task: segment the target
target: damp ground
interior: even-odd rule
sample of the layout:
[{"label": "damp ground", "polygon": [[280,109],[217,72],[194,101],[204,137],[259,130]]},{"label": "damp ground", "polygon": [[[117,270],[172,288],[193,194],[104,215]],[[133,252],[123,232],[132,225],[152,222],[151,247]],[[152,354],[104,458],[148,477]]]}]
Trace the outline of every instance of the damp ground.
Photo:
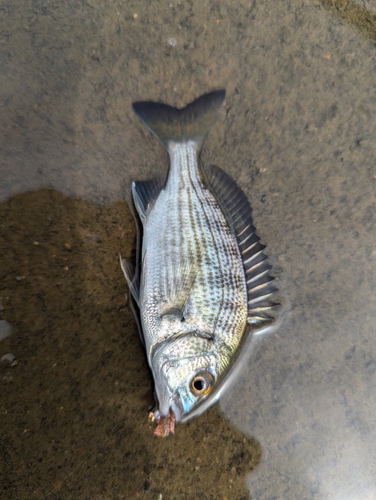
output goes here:
[{"label": "damp ground", "polygon": [[256,440],[247,438],[237,430],[214,408],[186,425],[179,425],[174,436],[163,439],[153,436],[155,425],[148,420],[148,410],[154,403],[150,376],[132,312],[126,300],[127,288],[119,266],[119,252],[131,258],[135,243],[134,221],[125,202],[102,208],[84,201],[70,199],[52,190],[44,190],[15,196],[0,207],[2,257],[0,267],[3,314],[12,325],[13,334],[1,343],[0,357],[8,352],[15,353],[17,363],[13,366],[7,361],[0,363],[1,411],[0,483],[2,499],[104,499],[113,498],[214,499],[221,498],[247,499],[245,475],[259,463],[261,450]]}]

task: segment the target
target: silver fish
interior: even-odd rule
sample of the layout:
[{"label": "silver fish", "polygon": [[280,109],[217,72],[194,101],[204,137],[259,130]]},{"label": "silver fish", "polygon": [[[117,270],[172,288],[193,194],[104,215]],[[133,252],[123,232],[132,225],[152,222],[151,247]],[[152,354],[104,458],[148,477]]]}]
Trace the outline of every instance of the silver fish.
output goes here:
[{"label": "silver fish", "polygon": [[225,97],[225,90],[219,90],[203,95],[182,109],[155,102],[137,102],[132,105],[136,115],[165,146],[170,156],[170,169],[166,182],[158,179],[132,183],[133,201],[142,224],[143,237],[141,253],[135,272],[128,262],[121,260],[122,268],[134,299],[138,307],[142,334],[148,360],[154,379],[157,404],[154,416],[158,424],[154,434],[162,436],[174,431],[175,421],[185,421],[203,411],[219,398],[225,380],[237,359],[243,339],[252,327],[272,320],[271,310],[277,305],[270,299],[276,290],[269,272],[271,267],[266,258],[252,222],[250,205],[244,193],[224,171],[214,166],[204,169],[198,160],[198,155],[208,131],[216,119]]}]

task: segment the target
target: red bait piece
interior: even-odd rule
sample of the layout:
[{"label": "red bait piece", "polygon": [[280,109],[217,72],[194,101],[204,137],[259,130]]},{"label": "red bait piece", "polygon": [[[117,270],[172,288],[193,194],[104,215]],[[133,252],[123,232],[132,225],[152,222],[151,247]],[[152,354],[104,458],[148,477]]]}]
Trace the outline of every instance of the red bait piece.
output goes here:
[{"label": "red bait piece", "polygon": [[171,409],[170,409],[169,413],[167,416],[161,417],[159,419],[158,424],[154,432],[154,435],[162,437],[167,437],[170,433],[174,433],[175,425],[175,419],[176,421],[175,415]]}]

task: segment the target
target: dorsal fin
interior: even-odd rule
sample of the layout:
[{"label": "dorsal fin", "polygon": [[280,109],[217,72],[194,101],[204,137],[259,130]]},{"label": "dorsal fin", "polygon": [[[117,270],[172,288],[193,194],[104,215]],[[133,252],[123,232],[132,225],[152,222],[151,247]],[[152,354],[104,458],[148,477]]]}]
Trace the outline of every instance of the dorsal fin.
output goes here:
[{"label": "dorsal fin", "polygon": [[142,223],[144,223],[148,212],[157,198],[160,192],[163,188],[165,183],[162,179],[157,178],[152,180],[133,182],[132,185],[132,194],[135,206],[140,218]]},{"label": "dorsal fin", "polygon": [[263,251],[265,246],[260,243],[254,227],[251,214],[252,209],[246,196],[242,190],[230,176],[217,166],[213,165],[205,169],[208,186],[214,195],[238,241],[245,271],[248,297],[248,324],[262,324],[275,318],[269,315],[278,304],[271,301],[271,296],[278,290],[274,285],[275,279],[268,274],[272,266],[267,261],[267,257]]}]

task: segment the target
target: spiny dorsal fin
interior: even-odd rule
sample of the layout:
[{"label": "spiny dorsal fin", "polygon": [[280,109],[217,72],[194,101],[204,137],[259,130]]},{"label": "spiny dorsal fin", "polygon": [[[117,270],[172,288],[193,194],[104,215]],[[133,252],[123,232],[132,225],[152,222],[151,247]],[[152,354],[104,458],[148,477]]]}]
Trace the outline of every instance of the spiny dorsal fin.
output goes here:
[{"label": "spiny dorsal fin", "polygon": [[213,165],[205,169],[207,181],[211,190],[222,210],[230,226],[237,238],[243,262],[246,277],[248,300],[248,323],[254,325],[262,324],[273,319],[270,313],[278,304],[271,301],[271,297],[278,290],[274,285],[275,279],[268,274],[272,266],[267,261],[267,257],[263,251],[265,246],[260,243],[254,227],[251,214],[252,209],[246,196],[242,190],[230,176],[217,166]]},{"label": "spiny dorsal fin", "polygon": [[132,194],[135,206],[140,218],[142,223],[144,223],[148,212],[160,193],[164,186],[164,181],[161,179],[151,179],[153,180],[133,182],[132,185]]},{"label": "spiny dorsal fin", "polygon": [[217,116],[219,110],[225,98],[225,90],[218,90],[206,94],[198,98],[183,108],[179,109],[165,104],[148,101],[142,101],[133,103],[133,108],[136,114],[139,118],[146,126],[165,146],[168,149],[169,142],[181,143],[182,142],[192,141],[196,142],[198,151],[200,149],[209,131]]}]

